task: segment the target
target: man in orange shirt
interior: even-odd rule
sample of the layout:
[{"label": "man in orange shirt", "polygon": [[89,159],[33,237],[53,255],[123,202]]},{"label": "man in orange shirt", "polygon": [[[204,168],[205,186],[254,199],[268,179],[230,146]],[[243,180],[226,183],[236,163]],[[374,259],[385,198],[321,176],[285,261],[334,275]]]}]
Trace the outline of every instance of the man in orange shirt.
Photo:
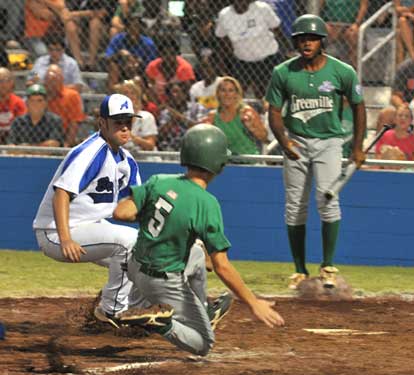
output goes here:
[{"label": "man in orange shirt", "polygon": [[0,70],[0,144],[5,144],[6,139],[10,129],[11,124],[15,117],[25,114],[27,110],[24,100],[18,96],[13,93],[14,85],[14,79],[12,74],[7,68],[1,67]]},{"label": "man in orange shirt", "polygon": [[186,93],[195,81],[195,74],[192,65],[186,60],[179,55],[179,46],[173,37],[167,35],[157,46],[160,57],[153,60],[147,65],[145,72],[149,82],[150,91],[149,93],[152,99],[158,103],[165,103],[167,99],[165,91],[168,84],[174,82],[184,82],[185,89]]},{"label": "man in orange shirt", "polygon": [[55,64],[51,64],[46,73],[44,83],[47,92],[48,104],[48,110],[57,114],[62,118],[65,135],[65,146],[74,146],[79,123],[83,121],[86,117],[83,111],[83,105],[81,95],[75,90],[64,86],[64,80],[61,68]]}]

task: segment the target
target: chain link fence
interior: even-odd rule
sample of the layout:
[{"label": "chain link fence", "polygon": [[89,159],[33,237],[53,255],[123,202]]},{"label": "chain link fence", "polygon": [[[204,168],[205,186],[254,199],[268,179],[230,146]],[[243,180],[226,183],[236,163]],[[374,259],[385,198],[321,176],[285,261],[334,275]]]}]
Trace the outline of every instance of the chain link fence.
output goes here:
[{"label": "chain link fence", "polygon": [[[200,121],[218,122],[216,111],[224,99],[215,95],[221,77],[234,77],[237,81],[229,81],[251,111],[240,113],[244,125],[258,116],[260,123],[269,133],[265,137],[245,131],[253,146],[239,152],[254,154],[280,153],[267,125],[267,106],[263,99],[273,66],[296,54],[290,39],[292,24],[296,17],[305,13],[319,14],[327,22],[329,35],[326,45],[327,52],[354,66],[363,84],[368,111],[369,139],[383,123],[391,121],[400,102],[410,103],[414,93],[414,44],[413,40],[410,1],[362,0],[269,0],[258,1],[240,0],[189,0],[183,1],[143,0],[1,0],[0,5],[0,65],[4,67],[0,69],[0,144],[56,146],[74,146],[98,129],[99,104],[107,93],[119,92],[130,96],[137,110],[150,114],[133,127],[133,139],[128,146],[134,151],[179,151],[179,140],[186,128]],[[38,114],[45,107],[61,118],[62,136],[52,140],[50,128]],[[32,103],[26,89],[35,83],[43,85],[47,93],[44,97],[45,103]],[[25,121],[16,119],[27,112]],[[344,118],[344,126],[349,126],[349,118]]]}]

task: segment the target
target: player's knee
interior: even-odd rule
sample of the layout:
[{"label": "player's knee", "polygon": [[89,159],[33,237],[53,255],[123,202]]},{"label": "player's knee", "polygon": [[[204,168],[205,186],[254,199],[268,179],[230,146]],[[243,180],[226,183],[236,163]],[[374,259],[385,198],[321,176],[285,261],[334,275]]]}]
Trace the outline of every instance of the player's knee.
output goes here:
[{"label": "player's knee", "polygon": [[307,207],[303,207],[299,209],[288,209],[287,207],[285,214],[285,221],[287,225],[302,225],[306,223],[308,212]]},{"label": "player's knee", "polygon": [[204,340],[203,347],[195,352],[193,353],[202,356],[206,356],[212,348],[213,346],[213,342],[206,340]]},{"label": "player's knee", "polygon": [[131,250],[135,244],[137,240],[138,232],[138,230],[134,228],[126,226],[120,226],[120,227],[116,232],[115,237],[116,235],[115,242],[117,243],[128,250]]},{"label": "player's knee", "polygon": [[321,220],[327,222],[333,222],[341,219],[341,212],[338,204],[331,207],[326,206],[326,205],[318,207],[318,210],[320,217]]}]

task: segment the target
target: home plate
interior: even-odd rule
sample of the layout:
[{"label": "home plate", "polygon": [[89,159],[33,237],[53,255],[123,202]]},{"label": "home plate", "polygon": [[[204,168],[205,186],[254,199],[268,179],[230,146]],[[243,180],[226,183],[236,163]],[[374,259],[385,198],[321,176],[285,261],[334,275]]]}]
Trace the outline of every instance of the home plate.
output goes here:
[{"label": "home plate", "polygon": [[379,335],[388,334],[388,332],[382,331],[365,331],[350,329],[310,329],[312,328],[306,329],[305,327],[304,331],[313,333],[317,334],[328,335]]}]

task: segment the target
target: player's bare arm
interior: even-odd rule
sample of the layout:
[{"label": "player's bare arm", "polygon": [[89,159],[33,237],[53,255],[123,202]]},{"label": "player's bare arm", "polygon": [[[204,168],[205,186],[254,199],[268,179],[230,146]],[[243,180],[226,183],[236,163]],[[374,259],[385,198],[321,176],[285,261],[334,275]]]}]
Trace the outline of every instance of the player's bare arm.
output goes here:
[{"label": "player's bare arm", "polygon": [[81,247],[78,243],[72,240],[70,232],[69,223],[69,213],[70,193],[60,188],[56,188],[55,193],[53,199],[53,208],[57,231],[59,236],[61,249],[64,256],[68,259],[73,262],[79,262],[80,260],[81,254],[86,254],[86,250]]},{"label": "player's bare arm", "polygon": [[298,160],[300,157],[298,153],[292,148],[300,146],[296,142],[292,140],[287,137],[285,132],[285,128],[282,117],[281,110],[271,105],[270,104],[269,111],[269,124],[272,131],[274,135],[278,141],[284,152],[287,157],[292,160]]},{"label": "player's bare arm", "polygon": [[268,326],[272,328],[276,326],[284,326],[284,320],[272,307],[274,303],[266,300],[258,299],[245,284],[240,275],[230,262],[225,251],[223,252],[215,252],[211,254],[211,257],[215,272],[224,283],[237,297],[248,305],[254,315]]},{"label": "player's bare arm", "polygon": [[352,153],[351,158],[356,164],[358,169],[365,160],[366,156],[362,148],[366,130],[366,111],[364,102],[359,103],[359,104],[352,106],[354,122],[354,140]]},{"label": "player's bare arm", "polygon": [[137,219],[138,210],[131,196],[119,202],[113,214],[113,218],[117,220],[126,221],[136,221]]}]

